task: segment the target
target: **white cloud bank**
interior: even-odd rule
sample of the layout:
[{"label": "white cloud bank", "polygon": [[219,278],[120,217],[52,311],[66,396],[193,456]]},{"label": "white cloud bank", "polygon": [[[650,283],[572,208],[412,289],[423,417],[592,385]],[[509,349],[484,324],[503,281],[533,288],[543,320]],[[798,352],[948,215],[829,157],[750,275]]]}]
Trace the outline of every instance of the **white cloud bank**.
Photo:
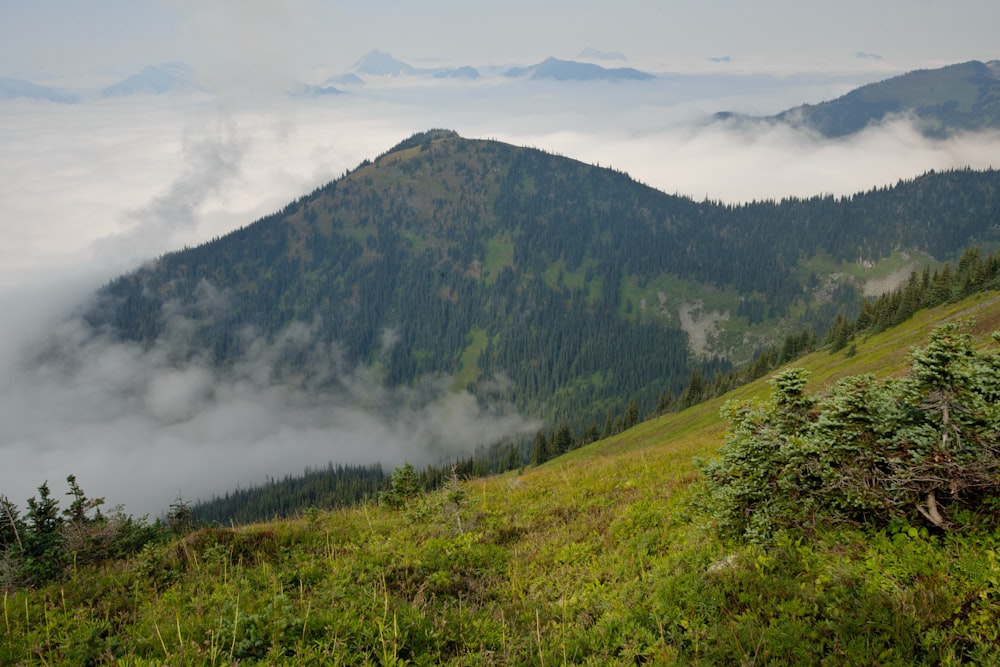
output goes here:
[{"label": "white cloud bank", "polygon": [[[191,324],[174,315],[163,338],[149,349],[97,335],[76,319],[60,322],[44,333],[44,346],[22,344],[23,358],[5,367],[0,378],[0,446],[4,463],[1,479],[5,495],[22,503],[41,481],[49,480],[56,490],[67,475],[75,473],[89,494],[107,496],[110,503],[124,502],[129,512],[158,513],[180,492],[188,499],[207,498],[216,493],[331,462],[358,464],[381,462],[390,469],[406,460],[421,465],[469,453],[475,445],[492,443],[508,435],[533,432],[539,425],[520,417],[511,409],[482,407],[469,393],[449,393],[446,380],[429,378],[417,388],[389,389],[363,369],[344,369],[337,348],[315,342],[310,327],[299,323],[271,342],[244,331],[244,354],[232,369],[220,370],[195,353],[197,341],[190,338]],[[277,360],[292,351],[304,351],[308,358],[306,383],[294,383],[280,376]]]}]

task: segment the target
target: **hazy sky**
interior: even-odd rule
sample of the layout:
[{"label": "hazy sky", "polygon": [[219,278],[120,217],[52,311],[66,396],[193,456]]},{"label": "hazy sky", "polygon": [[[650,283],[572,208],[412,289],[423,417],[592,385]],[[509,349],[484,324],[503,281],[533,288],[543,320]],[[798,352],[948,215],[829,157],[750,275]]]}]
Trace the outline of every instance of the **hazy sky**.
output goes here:
[{"label": "hazy sky", "polygon": [[[165,311],[170,334],[148,350],[118,343],[85,330],[72,314],[102,283],[165,252],[206,241],[266,215],[418,131],[444,126],[472,138],[494,138],[612,167],[666,192],[729,201],[823,193],[850,194],[935,169],[996,166],[1000,137],[993,133],[929,142],[901,118],[846,139],[828,140],[790,128],[707,123],[712,113],[726,109],[762,115],[835,97],[859,85],[912,69],[1000,57],[994,46],[1000,3],[897,0],[874,2],[546,2],[515,0],[488,6],[455,0],[342,2],[282,1],[1,0],[0,5],[0,75],[81,91],[80,104],[0,98],[0,492],[21,505],[45,479],[59,496],[66,474],[76,473],[84,490],[139,513],[162,511],[180,491],[190,499],[333,462],[426,462],[537,425],[496,404],[483,409],[468,396],[447,394],[448,378],[427,378],[416,388],[396,392],[383,387],[363,368],[343,368],[336,348],[314,348],[308,322],[277,341],[257,340],[232,373],[221,373],[196,357],[177,364],[177,352],[197,343],[185,337],[185,322]],[[666,75],[652,82],[617,84],[580,82],[385,80],[322,99],[293,99],[279,93],[293,80],[319,84],[376,47],[416,66],[531,64],[550,56],[573,59],[584,47],[625,54],[626,64]],[[152,63],[186,61],[215,93],[101,99],[95,92]],[[301,346],[342,386],[336,393],[289,389],[272,375],[271,358],[289,344]],[[226,294],[206,284],[203,297],[224,303]]]},{"label": "hazy sky", "polygon": [[41,77],[127,71],[155,61],[183,60],[200,69],[231,74],[247,67],[286,72],[301,79],[313,73],[345,71],[361,54],[377,47],[413,63],[432,60],[461,66],[535,62],[548,56],[573,57],[584,47],[623,53],[636,65],[666,72],[713,68],[794,71],[812,70],[841,71],[870,67],[903,70],[995,57],[995,27],[1000,24],[1000,4],[989,0],[857,0],[788,2],[784,0],[620,0],[613,2],[590,0],[508,0],[502,3],[479,3],[456,0],[348,0],[158,0],[3,0],[0,17],[0,76]]}]

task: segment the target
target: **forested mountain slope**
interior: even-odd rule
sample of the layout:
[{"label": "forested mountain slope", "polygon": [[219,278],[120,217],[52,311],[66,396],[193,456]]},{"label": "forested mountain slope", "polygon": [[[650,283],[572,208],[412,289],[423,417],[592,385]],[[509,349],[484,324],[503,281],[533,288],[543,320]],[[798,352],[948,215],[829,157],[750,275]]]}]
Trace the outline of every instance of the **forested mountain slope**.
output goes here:
[{"label": "forested mountain slope", "polygon": [[[838,137],[852,134],[892,117],[906,116],[915,121],[917,129],[926,136],[943,137],[960,132],[988,130],[1000,128],[1000,60],[986,62],[971,61],[934,69],[917,70],[863,86],[835,99],[792,108],[764,120],[784,122],[811,129],[826,137]],[[733,114],[723,113],[716,116],[721,119],[732,118]]]},{"label": "forested mountain slope", "polygon": [[[149,343],[182,335],[185,354],[204,354],[221,366],[236,363],[259,336],[273,340],[295,323],[304,334],[287,338],[277,364],[290,382],[323,385],[339,382],[338,368],[372,367],[391,385],[412,384],[428,376],[449,377],[453,386],[512,401],[520,410],[543,417],[600,417],[633,396],[647,413],[663,390],[681,391],[695,368],[709,375],[749,356],[762,341],[809,326],[821,331],[841,312],[856,310],[868,276],[877,276],[889,256],[948,260],[974,242],[991,248],[1000,238],[1000,175],[995,171],[931,173],[907,182],[841,199],[826,197],[732,206],[669,195],[635,182],[626,174],[539,151],[437,131],[417,135],[276,213],[203,246],[172,253],[105,286],[87,321],[124,339]],[[693,324],[700,324],[704,340],[693,346]]]}]

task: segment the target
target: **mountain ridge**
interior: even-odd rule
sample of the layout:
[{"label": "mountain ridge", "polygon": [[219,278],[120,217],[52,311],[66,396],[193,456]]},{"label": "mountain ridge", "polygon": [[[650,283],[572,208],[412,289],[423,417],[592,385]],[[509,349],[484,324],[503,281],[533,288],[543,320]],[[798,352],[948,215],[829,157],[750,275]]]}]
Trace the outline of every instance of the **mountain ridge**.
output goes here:
[{"label": "mountain ridge", "polygon": [[934,69],[915,70],[882,81],[861,86],[838,98],[814,104],[804,104],[769,117],[755,118],[724,112],[714,115],[717,120],[753,120],[775,123],[784,123],[813,130],[828,138],[836,138],[856,133],[867,127],[901,115],[910,115],[925,136],[942,138],[961,131],[1000,130],[1000,59],[986,62],[970,61]]},{"label": "mountain ridge", "polygon": [[642,81],[656,79],[654,75],[634,68],[626,67],[608,68],[591,63],[563,60],[554,57],[550,57],[539,63],[525,67],[516,67],[508,69],[503,75],[509,78],[552,79],[558,81]]},{"label": "mountain ridge", "polygon": [[0,99],[10,99],[23,98],[40,99],[63,104],[71,104],[79,102],[79,95],[48,86],[39,85],[25,79],[9,78],[0,78]]},{"label": "mountain ridge", "polygon": [[184,92],[201,90],[195,80],[195,72],[190,66],[181,62],[167,62],[156,65],[145,66],[141,71],[101,90],[101,96],[106,98],[127,96],[141,94],[161,95],[170,92]]},{"label": "mountain ridge", "polygon": [[[389,384],[407,384],[426,374],[450,376],[457,387],[494,391],[523,410],[555,419],[587,410],[589,419],[620,409],[623,395],[637,397],[646,412],[665,389],[679,394],[693,369],[711,376],[765,343],[807,327],[823,332],[837,314],[860,306],[861,282],[901,248],[921,251],[943,262],[975,241],[991,247],[1000,240],[1000,175],[993,171],[932,173],[895,186],[836,200],[823,197],[729,206],[669,195],[636,182],[621,172],[494,141],[463,139],[450,130],[418,134],[272,215],[200,247],[165,255],[149,266],[109,282],[88,318],[94,327],[109,327],[124,339],[150,344],[168,332],[163,308],[190,319],[202,347],[219,363],[231,363],[242,354],[247,336],[275,337],[292,322],[302,322],[315,331],[316,343],[340,345],[348,365],[377,365]],[[691,354],[692,325],[704,334],[704,355]],[[311,348],[290,352],[289,370],[308,361]],[[206,294],[227,294],[226,307],[207,310]],[[901,268],[922,265],[913,254]]]}]

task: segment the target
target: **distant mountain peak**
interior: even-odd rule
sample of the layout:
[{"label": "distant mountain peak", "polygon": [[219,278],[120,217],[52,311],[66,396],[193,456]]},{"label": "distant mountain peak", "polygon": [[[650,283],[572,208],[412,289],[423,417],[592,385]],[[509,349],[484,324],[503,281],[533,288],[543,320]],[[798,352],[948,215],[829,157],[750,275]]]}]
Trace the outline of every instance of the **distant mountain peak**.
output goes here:
[{"label": "distant mountain peak", "polygon": [[428,145],[432,142],[443,139],[461,139],[460,135],[454,130],[439,128],[435,128],[429,130],[417,133],[397,144],[387,151],[384,155],[387,155],[403,151],[417,146]]},{"label": "distant mountain peak", "polygon": [[27,80],[11,78],[0,78],[0,99],[30,98],[47,100],[51,102],[62,103],[74,103],[80,101],[77,95],[46,86],[41,86]]},{"label": "distant mountain peak", "polygon": [[326,79],[325,84],[335,84],[351,86],[356,86],[361,85],[364,83],[363,79],[356,74],[352,73],[346,73],[344,74],[332,76]]},{"label": "distant mountain peak", "polygon": [[412,66],[395,58],[390,54],[376,49],[369,52],[363,56],[353,65],[353,69],[357,72],[365,74],[381,76],[396,76],[413,74],[415,70]]},{"label": "distant mountain peak", "polygon": [[553,57],[549,57],[540,63],[527,67],[517,67],[507,70],[506,76],[514,78],[526,76],[532,79],[553,79],[566,82],[570,80],[583,81],[608,80],[613,81],[636,80],[646,80],[656,78],[652,75],[633,68],[605,68],[595,64],[564,60]]},{"label": "distant mountain peak", "polygon": [[195,82],[195,71],[183,62],[166,62],[156,65],[150,65],[145,67],[139,72],[130,76],[116,84],[105,88],[102,92],[102,97],[114,97],[138,94],[163,94],[169,92],[197,90],[198,86]]}]

